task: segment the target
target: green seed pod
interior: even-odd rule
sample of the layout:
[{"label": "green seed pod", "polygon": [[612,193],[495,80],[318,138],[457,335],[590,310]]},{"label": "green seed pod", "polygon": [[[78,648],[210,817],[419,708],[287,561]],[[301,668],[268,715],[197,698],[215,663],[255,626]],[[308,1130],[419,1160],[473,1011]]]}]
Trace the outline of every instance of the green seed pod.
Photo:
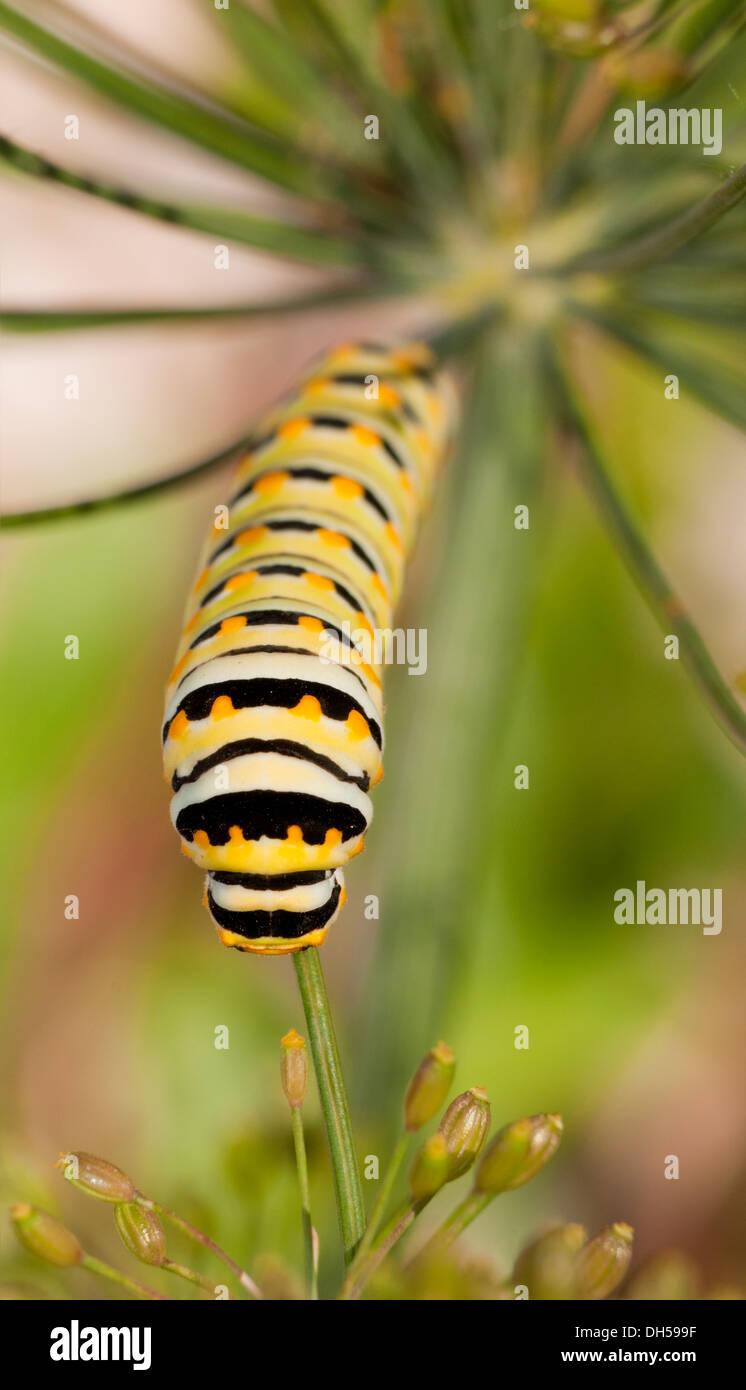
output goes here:
[{"label": "green seed pod", "polygon": [[443,1103],[451,1085],[455,1068],[455,1059],[452,1050],[442,1041],[429,1051],[416,1070],[408,1087],[404,1104],[405,1128],[411,1132],[416,1131],[429,1121],[438,1111]]},{"label": "green seed pod", "polygon": [[477,1190],[495,1195],[518,1187],[529,1181],[546,1165],[558,1148],[563,1132],[562,1118],[557,1114],[542,1114],[522,1119],[502,1128],[488,1146],[476,1172],[475,1183]]},{"label": "green seed pod", "polygon": [[62,1168],[63,1176],[76,1187],[87,1194],[109,1202],[132,1202],[136,1194],[134,1183],[122,1170],[108,1161],[85,1152],[72,1152],[61,1156],[58,1166]]},{"label": "green seed pod", "polygon": [[518,1256],[513,1275],[513,1285],[524,1285],[528,1289],[529,1297],[533,1301],[567,1300],[575,1298],[575,1271],[577,1255],[587,1240],[587,1233],[584,1227],[578,1224],[568,1224],[547,1232],[528,1245]]},{"label": "green seed pod", "polygon": [[447,1143],[442,1133],[436,1132],[422,1146],[415,1157],[409,1176],[409,1187],[413,1202],[417,1203],[432,1198],[448,1179],[450,1156]]},{"label": "green seed pod", "polygon": [[166,1238],[164,1229],[156,1213],[135,1203],[122,1203],[115,1207],[115,1222],[123,1242],[129,1251],[145,1264],[157,1267],[162,1265],[166,1257]]},{"label": "green seed pod", "polygon": [[281,1041],[281,1079],[283,1091],[292,1109],[302,1106],[308,1083],[308,1063],[305,1040],[292,1027]]},{"label": "green seed pod", "polygon": [[578,1257],[576,1267],[576,1298],[583,1300],[600,1300],[612,1293],[624,1277],[631,1261],[634,1231],[627,1223],[615,1223],[603,1230],[583,1248]]},{"label": "green seed pod", "polygon": [[473,1164],[483,1145],[490,1123],[491,1111],[486,1092],[482,1087],[474,1087],[455,1098],[445,1113],[437,1131],[445,1137],[450,1159],[447,1181],[451,1181],[463,1175]]},{"label": "green seed pod", "polygon": [[19,1240],[29,1251],[51,1264],[62,1267],[68,1267],[81,1262],[84,1253],[76,1237],[56,1219],[26,1203],[19,1203],[10,1208],[10,1213]]}]

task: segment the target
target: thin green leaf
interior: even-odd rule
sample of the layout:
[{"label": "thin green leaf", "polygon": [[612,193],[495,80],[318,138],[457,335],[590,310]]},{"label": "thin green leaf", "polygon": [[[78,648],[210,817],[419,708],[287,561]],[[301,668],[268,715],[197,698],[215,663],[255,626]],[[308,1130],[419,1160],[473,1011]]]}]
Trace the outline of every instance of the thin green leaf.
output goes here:
[{"label": "thin green leaf", "polygon": [[[746,431],[746,372],[713,353],[708,361],[703,343],[687,346],[682,331],[685,326],[683,318],[669,319],[649,309],[637,314],[625,304],[601,309],[575,305],[577,313],[634,349],[665,372],[679,377],[681,389],[691,392],[706,406],[733,424]],[[697,325],[693,322],[690,327],[696,332]]]},{"label": "thin green leaf", "polygon": [[0,311],[0,327],[15,333],[55,332],[150,324],[166,325],[216,319],[258,319],[289,314],[302,314],[323,307],[333,307],[371,298],[376,292],[362,279],[348,286],[249,305],[210,306],[189,308],[81,309],[63,309],[56,311],[42,311],[26,309]]},{"label": "thin green leaf", "polygon": [[350,238],[334,237],[324,230],[257,216],[239,209],[167,203],[145,197],[78,175],[4,138],[0,138],[0,157],[17,169],[36,177],[48,179],[154,219],[227,239],[286,258],[320,265],[343,266],[358,266],[365,263],[365,245]]},{"label": "thin green leaf", "polygon": [[648,604],[666,633],[673,633],[678,637],[683,662],[704,694],[718,722],[739,751],[746,754],[746,711],[718,670],[699,632],[667,578],[607,470],[599,442],[587,421],[580,392],[565,367],[565,355],[559,344],[553,361],[560,408],[566,424],[577,443],[577,460],[583,481],[609,530],[610,535]]},{"label": "thin green leaf", "polygon": [[73,46],[5,4],[0,2],[0,29],[14,36],[31,49],[132,114],[146,119],[276,184],[299,193],[317,195],[324,192],[317,170],[308,156],[289,153],[287,144],[272,140],[241,121],[219,114],[200,104],[112,66]]}]

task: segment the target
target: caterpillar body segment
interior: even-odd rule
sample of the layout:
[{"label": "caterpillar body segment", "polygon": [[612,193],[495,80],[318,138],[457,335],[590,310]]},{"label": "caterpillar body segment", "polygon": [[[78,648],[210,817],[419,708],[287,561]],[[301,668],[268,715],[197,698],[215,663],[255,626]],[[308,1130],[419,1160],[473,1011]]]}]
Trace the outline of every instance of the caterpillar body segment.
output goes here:
[{"label": "caterpillar body segment", "polygon": [[163,728],[164,770],[172,789],[171,816],[186,855],[206,873],[204,900],[224,944],[262,955],[282,954],[322,943],[345,900],[343,866],[362,849],[372,814],[369,792],[382,776],[383,702],[374,631],[389,629],[421,508],[428,502],[452,426],[453,404],[448,385],[436,374],[430,351],[419,343],[396,350],[352,343],[328,353],[262,425],[238,469],[223,525],[218,518],[207,539],[167,690]]}]

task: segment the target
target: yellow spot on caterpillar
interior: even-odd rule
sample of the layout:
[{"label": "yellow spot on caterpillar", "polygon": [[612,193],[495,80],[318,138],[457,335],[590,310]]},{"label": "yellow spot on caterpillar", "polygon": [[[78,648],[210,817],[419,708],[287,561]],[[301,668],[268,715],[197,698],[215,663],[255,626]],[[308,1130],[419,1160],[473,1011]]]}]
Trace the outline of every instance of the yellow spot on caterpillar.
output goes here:
[{"label": "yellow spot on caterpillar", "polygon": [[388,605],[390,602],[390,596],[386,587],[378,574],[374,574],[371,580],[372,586]]},{"label": "yellow spot on caterpillar", "polygon": [[320,946],[326,938],[328,926],[314,930],[301,937],[292,939],[276,938],[245,938],[225,928],[218,928],[218,937],[223,945],[254,954],[272,956],[294,953],[308,946]]},{"label": "yellow spot on caterpillar", "polygon": [[287,441],[295,439],[309,427],[311,421],[306,417],[299,417],[284,422],[279,428],[277,432],[278,438]]},{"label": "yellow spot on caterpillar", "polygon": [[284,483],[288,481],[290,475],[286,472],[281,471],[269,473],[255,481],[254,488],[255,491],[265,495],[272,494],[279,490]]},{"label": "yellow spot on caterpillar", "polygon": [[347,900],[347,895],[346,888],[343,886],[340,893],[339,901],[338,905],[340,909],[346,904]]},{"label": "yellow spot on caterpillar", "polygon": [[191,856],[189,848],[185,841],[182,840],[180,843],[180,847],[181,851],[186,857],[191,858]]},{"label": "yellow spot on caterpillar", "polygon": [[229,842],[232,844],[241,844],[245,843],[243,831],[241,827],[237,825],[234,825],[229,828]]},{"label": "yellow spot on caterpillar", "polygon": [[348,858],[354,857],[363,851],[364,847],[364,838],[362,835],[358,841],[349,852]]},{"label": "yellow spot on caterpillar", "polygon": [[256,580],[258,576],[256,570],[251,570],[231,576],[225,583],[225,591],[230,592],[244,587]]},{"label": "yellow spot on caterpillar", "polygon": [[324,543],[333,546],[350,548],[350,542],[348,538],[341,533],[323,528],[319,528],[317,533],[320,540]]},{"label": "yellow spot on caterpillar", "polygon": [[387,538],[393,547],[397,550],[401,552],[403,548],[402,542],[398,533],[392,524],[393,523],[387,522],[384,529]]},{"label": "yellow spot on caterpillar", "polygon": [[183,737],[189,726],[189,721],[183,709],[176,714],[171,722],[169,729],[169,737],[177,739]]},{"label": "yellow spot on caterpillar", "polygon": [[251,544],[258,541],[266,534],[267,528],[263,526],[257,526],[245,530],[239,533],[236,538],[236,544],[240,546]]},{"label": "yellow spot on caterpillar", "polygon": [[349,429],[356,442],[366,447],[380,446],[381,442],[380,435],[373,430],[365,426],[357,424],[351,424]]},{"label": "yellow spot on caterpillar", "polygon": [[298,845],[303,843],[303,834],[301,828],[297,825],[292,825],[287,827],[287,843],[294,845]]},{"label": "yellow spot on caterpillar", "polygon": [[204,568],[199,575],[196,580],[193,587],[194,592],[198,591],[202,586],[206,580],[209,574],[209,568]]},{"label": "yellow spot on caterpillar", "polygon": [[220,627],[220,634],[229,634],[239,630],[246,626],[246,617],[243,615],[235,615],[222,620]]},{"label": "yellow spot on caterpillar", "polygon": [[229,717],[236,713],[231,698],[226,695],[221,695],[216,698],[212,705],[210,713],[212,719],[217,720]]},{"label": "yellow spot on caterpillar", "polygon": [[373,778],[370,784],[371,788],[379,784],[383,777],[383,764],[381,763],[377,772]]},{"label": "yellow spot on caterpillar", "polygon": [[326,848],[334,848],[342,842],[342,832],[336,828],[330,828],[326,833],[324,843]]},{"label": "yellow spot on caterpillar", "polygon": [[346,721],[346,728],[350,737],[354,740],[360,740],[369,737],[370,733],[369,725],[363,716],[357,710],[351,710]]},{"label": "yellow spot on caterpillar", "polygon": [[406,492],[411,494],[413,491],[413,486],[412,481],[408,474],[401,472],[400,477],[402,486]]},{"label": "yellow spot on caterpillar", "polygon": [[306,615],[301,615],[298,620],[298,626],[310,632],[317,634],[323,633],[325,629],[323,623],[317,618]]},{"label": "yellow spot on caterpillar", "polygon": [[187,633],[191,632],[196,626],[200,617],[200,609],[194,613],[187,623],[184,630]]},{"label": "yellow spot on caterpillar", "polygon": [[322,711],[319,700],[314,696],[308,695],[304,695],[296,706],[291,708],[289,712],[297,716],[308,720],[317,721],[321,718]]},{"label": "yellow spot on caterpillar", "polygon": [[361,670],[368,680],[380,688],[381,682],[372,667],[363,661],[361,664]]},{"label": "yellow spot on caterpillar", "polygon": [[304,572],[302,577],[308,584],[317,589],[325,591],[330,591],[334,589],[334,584],[332,580],[324,576],[309,572]]},{"label": "yellow spot on caterpillar", "polygon": [[205,908],[209,910],[208,893],[207,886],[204,887],[202,898],[202,903]]},{"label": "yellow spot on caterpillar", "polygon": [[169,684],[171,684],[178,679],[182,672],[187,661],[189,653],[185,653],[175,665],[169,678]]},{"label": "yellow spot on caterpillar", "polygon": [[374,637],[374,631],[372,626],[364,613],[358,611],[355,616],[357,624],[372,638]]},{"label": "yellow spot on caterpillar", "polygon": [[330,353],[330,361],[337,361],[344,360],[355,355],[357,351],[356,346],[352,343],[345,343],[340,345]]},{"label": "yellow spot on caterpillar", "polygon": [[193,841],[201,848],[210,848],[210,841],[207,832],[201,829],[194,832]]},{"label": "yellow spot on caterpillar", "polygon": [[304,389],[306,393],[315,394],[323,393],[328,387],[330,383],[327,378],[319,377],[308,381],[305,385]]},{"label": "yellow spot on caterpillar", "polygon": [[386,383],[380,382],[378,390],[378,398],[380,403],[385,406],[391,408],[397,408],[401,403],[401,398],[400,394]]},{"label": "yellow spot on caterpillar", "polygon": [[416,442],[421,452],[429,458],[433,456],[434,452],[434,444],[429,434],[423,430],[417,430],[415,433]]},{"label": "yellow spot on caterpillar", "polygon": [[345,499],[351,499],[360,497],[364,495],[364,486],[356,480],[340,475],[335,475],[331,480],[331,484],[335,492],[341,497]]}]

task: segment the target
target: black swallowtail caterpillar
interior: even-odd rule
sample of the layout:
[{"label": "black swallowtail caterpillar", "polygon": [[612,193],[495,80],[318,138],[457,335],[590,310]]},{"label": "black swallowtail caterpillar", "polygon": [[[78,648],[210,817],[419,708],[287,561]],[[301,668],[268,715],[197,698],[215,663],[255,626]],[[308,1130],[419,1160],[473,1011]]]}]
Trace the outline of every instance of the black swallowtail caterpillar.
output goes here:
[{"label": "black swallowtail caterpillar", "polygon": [[419,343],[396,350],[364,344],[343,346],[328,354],[258,433],[241,462],[226,516],[216,518],[186,612],[186,624],[167,692],[163,733],[165,774],[172,786],[171,816],[186,855],[208,873],[204,900],[224,944],[254,953],[281,954],[320,944],[345,900],[342,866],[361,850],[372,812],[368,791],[382,776],[383,729],[380,656],[369,640],[390,628],[406,558],[451,430],[452,400],[448,383],[437,376],[430,350]]}]

